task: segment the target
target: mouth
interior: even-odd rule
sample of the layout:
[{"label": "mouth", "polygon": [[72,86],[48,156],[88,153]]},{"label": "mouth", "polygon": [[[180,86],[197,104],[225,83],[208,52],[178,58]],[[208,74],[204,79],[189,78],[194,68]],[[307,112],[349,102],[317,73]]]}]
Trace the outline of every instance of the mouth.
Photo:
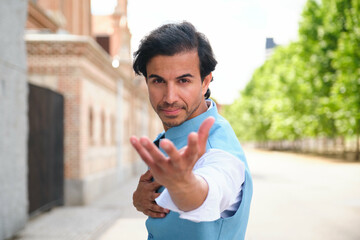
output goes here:
[{"label": "mouth", "polygon": [[164,108],[166,109],[161,109],[162,112],[167,116],[174,116],[178,114],[181,110],[181,108],[174,108],[176,109],[166,108],[168,109]]}]

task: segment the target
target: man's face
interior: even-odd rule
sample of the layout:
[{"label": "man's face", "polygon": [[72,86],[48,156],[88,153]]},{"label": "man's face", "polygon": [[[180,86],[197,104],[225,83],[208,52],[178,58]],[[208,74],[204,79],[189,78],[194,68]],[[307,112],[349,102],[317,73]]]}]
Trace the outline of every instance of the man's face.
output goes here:
[{"label": "man's face", "polygon": [[150,59],[146,66],[147,74],[147,82],[150,100],[152,106],[160,118],[166,130],[172,127],[177,126],[187,120],[197,116],[207,110],[206,103],[204,97],[211,79],[212,75],[210,74],[206,76],[203,82],[201,81],[199,65],[199,59],[197,51],[188,51],[179,53],[172,56],[158,55]]}]

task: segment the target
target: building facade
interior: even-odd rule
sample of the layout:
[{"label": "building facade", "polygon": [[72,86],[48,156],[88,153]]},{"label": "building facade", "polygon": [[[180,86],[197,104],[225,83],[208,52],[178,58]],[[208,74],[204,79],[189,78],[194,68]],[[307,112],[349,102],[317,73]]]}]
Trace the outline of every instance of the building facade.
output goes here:
[{"label": "building facade", "polygon": [[27,170],[27,135],[28,131],[27,120],[27,97],[28,91],[26,79],[26,62],[25,45],[23,39],[26,17],[26,1],[16,0],[6,0],[1,2],[0,7],[0,93],[0,239],[4,239],[10,237],[15,232],[21,229],[27,221],[28,214],[27,213],[28,206],[27,197],[27,180],[26,176]]},{"label": "building facade", "polygon": [[265,51],[265,59],[269,59],[273,53],[277,45],[274,41],[274,39],[272,38],[266,38]]},{"label": "building facade", "polygon": [[130,135],[137,134],[154,135],[149,129],[150,124],[158,121],[148,104],[146,87],[144,81],[136,80],[131,67],[130,39],[131,35],[127,25],[127,0],[119,0],[113,14],[108,16],[102,16],[108,21],[99,22],[97,17],[91,16],[90,7],[90,0],[77,1],[57,0],[40,0],[35,3],[29,1],[29,8],[35,8],[41,12],[53,21],[57,28],[46,28],[32,23],[40,21],[28,21],[26,39],[28,58],[28,79],[30,83],[50,89],[64,95],[64,174],[65,178],[64,199],[65,204],[71,205],[86,204],[91,202],[106,192],[115,188],[118,183],[136,172],[139,168],[139,159],[129,143]]},{"label": "building facade", "polygon": [[[146,135],[154,138],[157,133],[163,129],[161,123],[149,104],[146,86],[144,79],[134,75],[131,66],[130,42],[131,36],[127,23],[127,0],[119,0],[113,14],[105,17],[106,21],[100,21],[91,15],[90,0],[73,1],[69,0],[15,0],[7,0],[8,4],[0,5],[1,21],[5,18],[8,24],[0,24],[2,32],[11,33],[1,38],[0,57],[0,114],[0,171],[2,178],[0,184],[1,193],[0,202],[2,206],[0,213],[0,239],[10,237],[23,227],[30,215],[37,214],[58,204],[73,205],[81,205],[91,203],[103,195],[113,190],[132,175],[142,173],[146,168],[130,144],[129,139],[132,135]],[[52,98],[44,98],[34,90],[55,96],[61,100],[58,108],[48,107],[45,113],[34,105],[46,105],[49,101],[54,107]],[[50,114],[59,125],[48,125],[52,118],[43,118]],[[55,180],[48,172],[53,172],[62,177]],[[32,196],[40,196],[44,199],[35,199],[39,205],[34,205]],[[48,196],[55,188],[57,192],[55,199]],[[62,161],[53,163],[53,156],[57,156]],[[33,162],[30,158],[40,158],[43,162]],[[41,141],[33,141],[33,134]],[[49,134],[52,130],[58,134]],[[110,29],[107,33],[104,29]]]}]

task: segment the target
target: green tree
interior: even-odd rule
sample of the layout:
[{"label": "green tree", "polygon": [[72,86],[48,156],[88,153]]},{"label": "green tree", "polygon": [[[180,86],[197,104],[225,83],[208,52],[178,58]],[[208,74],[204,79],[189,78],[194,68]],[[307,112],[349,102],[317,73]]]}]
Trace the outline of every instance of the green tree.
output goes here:
[{"label": "green tree", "polygon": [[334,60],[333,65],[336,70],[336,83],[334,86],[332,93],[332,102],[336,110],[335,116],[337,126],[341,133],[348,136],[356,136],[356,159],[360,160],[359,151],[360,119],[360,3],[356,0],[351,1],[347,1],[346,9],[344,11],[344,15],[343,26],[344,30],[340,35],[337,50],[334,55]]},{"label": "green tree", "polygon": [[299,29],[299,40],[282,47],[277,47],[273,55],[260,67],[255,71],[251,79],[236,101],[225,109],[225,114],[233,125],[235,130],[240,138],[247,140],[265,141],[272,140],[293,140],[310,137],[319,137],[323,136],[333,138],[341,136],[356,137],[357,143],[357,158],[359,158],[360,108],[360,19],[359,0],[324,0],[320,2],[313,0],[308,0],[303,11]]}]

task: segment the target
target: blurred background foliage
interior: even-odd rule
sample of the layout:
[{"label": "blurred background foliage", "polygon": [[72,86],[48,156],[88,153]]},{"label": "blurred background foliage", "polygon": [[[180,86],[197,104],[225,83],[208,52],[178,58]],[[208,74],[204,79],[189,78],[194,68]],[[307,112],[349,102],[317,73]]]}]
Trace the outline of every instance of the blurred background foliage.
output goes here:
[{"label": "blurred background foliage", "polygon": [[236,101],[231,105],[223,107],[223,113],[230,122],[240,140],[261,142],[282,140],[293,141],[301,139],[322,137],[331,138],[356,139],[356,158],[359,159],[360,107],[360,0],[308,0],[304,8],[299,28],[299,40],[286,46],[278,46],[271,57],[255,71],[251,79]]}]

